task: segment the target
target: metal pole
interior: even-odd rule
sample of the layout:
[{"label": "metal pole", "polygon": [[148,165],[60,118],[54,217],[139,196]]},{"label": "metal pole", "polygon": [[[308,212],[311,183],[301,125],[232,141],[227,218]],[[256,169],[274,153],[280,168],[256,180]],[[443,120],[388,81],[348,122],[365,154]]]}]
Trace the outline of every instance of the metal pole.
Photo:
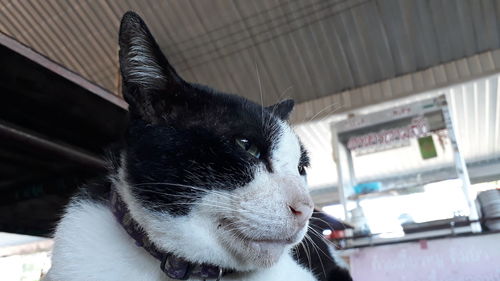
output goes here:
[{"label": "metal pole", "polygon": [[38,136],[33,133],[15,126],[4,121],[0,121],[0,137],[20,144],[35,147],[65,158],[74,162],[88,166],[102,169],[106,167],[106,162],[102,159],[90,153],[65,144],[57,143],[40,136]]},{"label": "metal pole", "polygon": [[344,215],[345,215],[344,220],[349,220],[349,214],[347,208],[347,204],[344,187],[345,189],[342,167],[342,162],[340,154],[341,153],[340,148],[341,143],[338,140],[338,136],[337,131],[334,124],[331,125],[332,145],[332,156],[337,168],[337,187],[338,185],[337,191],[339,195],[340,201],[343,207]]},{"label": "metal pole", "polygon": [[[453,150],[455,166],[458,174],[459,179],[461,179],[462,183],[462,189],[470,211],[469,218],[476,221],[479,217],[477,209],[475,204],[469,193],[470,189],[470,180],[465,160],[462,155],[459,148],[459,144],[455,132],[452,117],[449,111],[448,104],[448,97],[443,97],[444,103],[441,107],[444,121],[447,129],[451,145]],[[481,232],[481,228],[480,223],[474,223],[470,225],[473,232]]]}]

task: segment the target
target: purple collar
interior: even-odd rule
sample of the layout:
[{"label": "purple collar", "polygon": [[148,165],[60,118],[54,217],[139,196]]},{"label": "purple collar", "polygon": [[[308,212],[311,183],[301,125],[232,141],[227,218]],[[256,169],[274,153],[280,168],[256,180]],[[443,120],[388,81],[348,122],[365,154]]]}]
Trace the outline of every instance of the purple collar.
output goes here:
[{"label": "purple collar", "polygon": [[191,277],[197,277],[203,279],[210,279],[221,280],[222,276],[232,272],[231,270],[224,269],[218,266],[207,264],[202,264],[192,263],[180,257],[174,256],[173,254],[161,251],[148,239],[147,235],[136,221],[132,218],[126,205],[117,193],[112,188],[110,196],[110,207],[117,220],[124,229],[135,241],[136,245],[145,249],[148,253],[161,262],[160,267],[165,274],[170,278],[180,280],[186,280]]}]

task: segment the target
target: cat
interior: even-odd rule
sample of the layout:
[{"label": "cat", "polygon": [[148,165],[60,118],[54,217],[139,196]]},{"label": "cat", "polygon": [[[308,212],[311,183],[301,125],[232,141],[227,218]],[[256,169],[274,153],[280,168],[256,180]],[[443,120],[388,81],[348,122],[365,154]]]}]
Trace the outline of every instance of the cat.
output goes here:
[{"label": "cat", "polygon": [[269,107],[264,107],[239,96],[223,93],[201,85],[186,82],[168,62],[143,20],[133,12],[127,12],[122,18],[119,34],[119,58],[124,98],[129,104],[129,123],[123,139],[123,146],[110,162],[109,175],[107,179],[89,185],[72,199],[56,229],[52,257],[52,266],[46,277],[46,281],[179,280],[237,280],[312,281],[317,279],[312,273],[293,259],[289,251],[304,238],[313,209],[305,178],[309,159],[306,151],[287,121],[294,105],[293,100],[285,100]]}]

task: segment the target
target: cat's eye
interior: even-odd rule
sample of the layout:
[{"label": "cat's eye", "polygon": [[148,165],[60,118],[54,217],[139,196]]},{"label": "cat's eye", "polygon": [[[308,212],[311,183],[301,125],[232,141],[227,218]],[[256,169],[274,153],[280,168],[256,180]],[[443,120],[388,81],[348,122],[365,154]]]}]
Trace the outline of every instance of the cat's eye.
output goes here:
[{"label": "cat's eye", "polygon": [[236,144],[246,151],[248,153],[256,158],[260,158],[260,152],[256,145],[252,144],[248,139],[242,138],[237,138],[236,140]]},{"label": "cat's eye", "polygon": [[298,167],[298,171],[300,175],[305,176],[306,174],[306,170],[304,166],[305,165],[299,165]]}]

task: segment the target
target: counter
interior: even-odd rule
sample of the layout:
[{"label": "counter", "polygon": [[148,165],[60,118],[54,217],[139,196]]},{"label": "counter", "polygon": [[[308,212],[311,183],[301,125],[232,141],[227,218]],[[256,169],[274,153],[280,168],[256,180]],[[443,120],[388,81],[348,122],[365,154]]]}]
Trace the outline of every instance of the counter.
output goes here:
[{"label": "counter", "polygon": [[461,236],[424,240],[387,245],[383,245],[346,250],[342,253],[349,256],[352,276],[355,281],[386,281],[390,280],[421,281],[500,281],[500,233],[483,233]]}]

